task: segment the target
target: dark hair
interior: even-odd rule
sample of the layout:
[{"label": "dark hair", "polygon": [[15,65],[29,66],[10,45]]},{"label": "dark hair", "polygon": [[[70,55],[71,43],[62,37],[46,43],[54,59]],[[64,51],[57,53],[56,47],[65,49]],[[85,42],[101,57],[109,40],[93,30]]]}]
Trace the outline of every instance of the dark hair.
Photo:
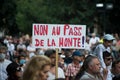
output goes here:
[{"label": "dark hair", "polygon": [[14,62],[12,63],[11,63],[7,66],[6,70],[8,74],[8,79],[6,80],[18,80],[20,78],[18,77],[14,74],[18,71],[22,71],[21,70],[20,66],[16,63]]},{"label": "dark hair", "polygon": [[103,54],[103,59],[105,59],[107,57],[111,56],[111,53],[107,51],[104,51]]},{"label": "dark hair", "polygon": [[113,60],[112,67],[113,68],[115,68],[116,64],[120,63],[120,58],[118,59],[114,61]]},{"label": "dark hair", "polygon": [[93,59],[98,58],[96,56],[92,55],[88,55],[85,59],[81,68],[77,74],[75,78],[75,80],[79,80],[82,76],[83,74],[84,76],[84,72],[88,69],[89,65],[92,61]]},{"label": "dark hair", "polygon": [[120,74],[116,75],[118,76],[113,77],[113,79],[111,80],[120,80]]},{"label": "dark hair", "polygon": [[45,51],[45,55],[48,57],[49,57],[57,52],[53,49],[49,49]]}]

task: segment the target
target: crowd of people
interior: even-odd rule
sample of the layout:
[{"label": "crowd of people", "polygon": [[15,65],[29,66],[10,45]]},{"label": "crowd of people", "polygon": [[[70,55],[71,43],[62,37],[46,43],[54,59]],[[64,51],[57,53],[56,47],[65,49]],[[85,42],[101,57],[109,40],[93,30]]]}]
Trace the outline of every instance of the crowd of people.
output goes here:
[{"label": "crowd of people", "polygon": [[[57,70],[56,68],[56,49],[38,48],[37,49],[32,46],[32,37],[28,36],[30,35],[25,35],[18,37],[6,36],[1,39],[0,44],[0,80],[120,80],[120,39],[118,34],[107,34],[100,36],[98,36],[94,33],[93,32],[90,36],[86,36],[85,49],[67,49],[59,48],[58,55],[58,64]],[[56,69],[57,71],[58,69],[57,74],[58,76],[56,77]]]}]

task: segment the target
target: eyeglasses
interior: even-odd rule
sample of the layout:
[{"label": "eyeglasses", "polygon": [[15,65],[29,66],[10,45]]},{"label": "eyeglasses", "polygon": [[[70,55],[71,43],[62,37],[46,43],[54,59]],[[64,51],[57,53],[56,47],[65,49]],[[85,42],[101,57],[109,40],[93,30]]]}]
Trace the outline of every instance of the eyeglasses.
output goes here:
[{"label": "eyeglasses", "polygon": [[113,60],[113,58],[106,58],[107,61]]}]

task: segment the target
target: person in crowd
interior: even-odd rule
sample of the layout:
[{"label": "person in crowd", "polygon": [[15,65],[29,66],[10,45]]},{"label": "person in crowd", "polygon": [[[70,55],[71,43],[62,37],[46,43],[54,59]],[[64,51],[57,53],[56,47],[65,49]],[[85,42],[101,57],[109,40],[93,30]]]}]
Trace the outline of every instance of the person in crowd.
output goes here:
[{"label": "person in crowd", "polygon": [[32,46],[32,43],[29,43],[28,47],[27,45],[27,49],[29,57],[30,58],[34,56],[35,56],[36,48]]},{"label": "person in crowd", "polygon": [[89,43],[91,50],[93,50],[95,45],[98,43],[99,43],[100,40],[99,37],[97,37],[95,33],[92,33],[91,35],[91,39],[90,37]]},{"label": "person in crowd", "polygon": [[106,74],[104,71],[104,77],[101,76],[100,71],[101,67],[100,62],[98,58],[98,57],[92,55],[88,55],[85,59],[85,60],[82,67],[81,68],[77,74],[75,78],[75,80],[106,80]]},{"label": "person in crowd", "polygon": [[120,58],[118,59],[114,61],[113,61],[112,65],[112,69],[111,69],[113,80],[120,80]]},{"label": "person in crowd", "polygon": [[21,37],[19,40],[19,44],[17,46],[17,50],[19,53],[20,55],[21,53],[22,52],[26,50],[26,46],[23,42],[23,39]]},{"label": "person in crowd", "polygon": [[8,52],[9,60],[13,61],[13,59],[15,51],[15,45],[13,44],[13,40],[8,40],[7,49],[8,47]]},{"label": "person in crowd", "polygon": [[69,51],[71,50],[64,50],[65,57],[64,61],[67,66],[68,64],[72,63],[73,58],[72,57],[72,52]]},{"label": "person in crowd", "polygon": [[110,48],[114,39],[115,38],[111,35],[109,34],[105,34],[107,35],[104,35],[103,39],[103,43],[102,44],[98,44],[93,52],[93,54],[97,56],[99,58],[101,66],[103,67],[101,68],[106,68],[106,66],[103,59],[103,52],[106,51],[111,52],[111,48]]},{"label": "person in crowd", "polygon": [[28,63],[27,64],[23,73],[22,80],[47,80],[48,76],[48,73],[50,69],[51,64],[51,60],[47,57],[43,55],[40,55],[32,57]]},{"label": "person in crowd", "polygon": [[[47,80],[54,80],[55,78],[56,73],[55,69],[56,55],[56,51],[53,49],[49,49],[45,51],[45,55],[50,58],[52,63],[51,66],[50,70],[48,74],[49,76]],[[65,78],[64,72],[62,68],[58,66],[58,70],[57,68],[58,72],[58,78]]]},{"label": "person in crowd", "polygon": [[103,54],[103,59],[105,63],[107,71],[108,71],[107,78],[106,80],[112,80],[112,79],[111,66],[113,58],[111,53],[107,51],[104,51]]},{"label": "person in crowd", "polygon": [[10,36],[6,35],[3,41],[3,43],[7,46],[9,38],[9,37]]},{"label": "person in crowd", "polygon": [[25,67],[27,62],[26,57],[26,55],[27,54],[23,53],[19,55],[18,58],[18,64],[21,66],[21,70],[24,71],[24,67]]},{"label": "person in crowd", "polygon": [[8,76],[7,80],[20,80],[20,79],[22,75],[22,71],[20,65],[16,64],[18,63],[12,62],[14,63],[10,63],[7,67],[6,70],[8,74]]},{"label": "person in crowd", "polygon": [[88,36],[86,36],[86,39],[84,52],[86,56],[90,54],[91,50],[89,43],[90,37]]},{"label": "person in crowd", "polygon": [[66,80],[74,80],[74,78],[80,69],[81,67],[80,63],[81,59],[82,53],[81,54],[79,50],[76,50],[75,53],[74,51],[72,55],[73,59],[72,63],[68,64],[67,69],[66,67],[65,77],[66,75]]},{"label": "person in crowd", "polygon": [[6,59],[6,54],[7,48],[4,46],[0,46],[0,80],[6,80],[7,78],[7,73],[6,68],[11,62],[11,61]]}]

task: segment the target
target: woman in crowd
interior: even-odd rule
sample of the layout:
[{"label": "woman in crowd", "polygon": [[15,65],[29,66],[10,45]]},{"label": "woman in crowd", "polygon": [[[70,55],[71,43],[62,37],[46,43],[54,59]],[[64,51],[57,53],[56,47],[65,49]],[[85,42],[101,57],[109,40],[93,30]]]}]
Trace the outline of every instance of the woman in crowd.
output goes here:
[{"label": "woman in crowd", "polygon": [[13,62],[14,63],[10,63],[7,67],[6,70],[8,74],[8,76],[7,80],[20,80],[21,76],[22,76],[22,72],[21,68],[17,63]]},{"label": "woman in crowd", "polygon": [[51,62],[49,58],[45,56],[41,55],[43,56],[36,56],[32,57],[30,61],[26,64],[26,67],[23,73],[23,75],[22,80],[47,80],[48,76],[48,72],[50,69]]}]

